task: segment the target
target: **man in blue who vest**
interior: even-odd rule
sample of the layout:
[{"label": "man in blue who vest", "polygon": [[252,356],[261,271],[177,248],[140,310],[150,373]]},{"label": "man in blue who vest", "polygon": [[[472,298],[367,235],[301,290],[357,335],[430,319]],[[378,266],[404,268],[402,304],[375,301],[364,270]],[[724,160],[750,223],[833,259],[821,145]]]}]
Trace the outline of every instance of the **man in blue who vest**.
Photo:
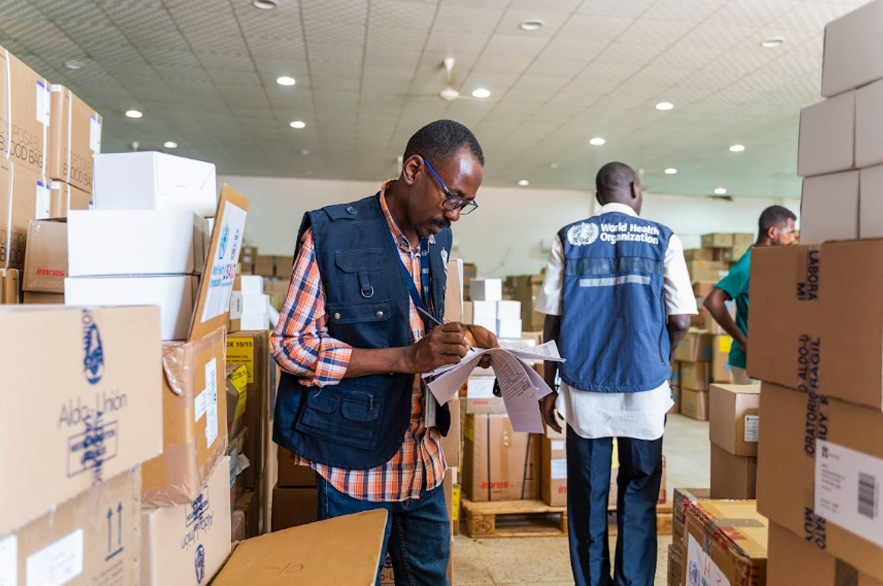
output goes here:
[{"label": "man in blue who vest", "polygon": [[[666,413],[673,404],[669,385],[671,352],[690,327],[690,315],[697,312],[680,240],[665,226],[639,217],[643,199],[641,183],[634,170],[620,162],[604,164],[596,176],[596,197],[601,207],[597,215],[560,229],[549,257],[544,285],[535,309],[545,314],[544,337],[556,340],[566,361],[560,368],[561,390],[543,398],[540,404],[546,424],[560,432],[555,410],[563,411],[567,425],[568,529],[572,570],[577,586],[653,586],[657,558],[656,507],[662,474],[662,439]],[[618,531],[612,580],[607,527],[607,508],[614,437],[618,443],[619,460],[617,513]],[[553,388],[558,370],[556,363],[545,362],[545,379]]]},{"label": "man in blue who vest", "polygon": [[[352,203],[329,206],[306,214],[299,232],[289,291],[272,338],[277,361],[283,370],[276,407],[273,440],[295,453],[295,464],[310,466],[317,472],[318,516],[322,519],[373,509],[385,509],[389,514],[383,544],[392,562],[397,586],[445,586],[450,552],[450,528],[443,486],[446,465],[440,439],[449,429],[450,411],[436,406],[419,375],[444,364],[456,364],[471,346],[496,347],[495,335],[481,327],[455,323],[433,326],[444,318],[447,261],[452,243],[450,224],[478,207],[475,197],[482,180],[484,157],[476,138],[463,124],[443,119],[422,127],[408,140],[400,178],[383,183],[377,194]],[[426,408],[437,407],[436,426],[427,421]]]}]

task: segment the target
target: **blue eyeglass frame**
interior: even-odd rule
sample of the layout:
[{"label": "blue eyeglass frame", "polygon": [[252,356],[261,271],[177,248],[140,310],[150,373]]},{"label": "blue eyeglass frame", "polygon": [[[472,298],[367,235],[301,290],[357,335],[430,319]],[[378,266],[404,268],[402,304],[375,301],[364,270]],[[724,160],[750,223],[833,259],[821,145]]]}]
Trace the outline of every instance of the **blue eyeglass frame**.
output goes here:
[{"label": "blue eyeglass frame", "polygon": [[[426,158],[421,155],[421,158],[426,166],[435,178],[445,193],[446,199],[442,206],[448,211],[455,211],[460,210],[460,215],[467,215],[477,209],[479,205],[474,199],[468,201],[452,193],[447,187]],[[454,208],[448,208],[446,204],[453,201]]]}]

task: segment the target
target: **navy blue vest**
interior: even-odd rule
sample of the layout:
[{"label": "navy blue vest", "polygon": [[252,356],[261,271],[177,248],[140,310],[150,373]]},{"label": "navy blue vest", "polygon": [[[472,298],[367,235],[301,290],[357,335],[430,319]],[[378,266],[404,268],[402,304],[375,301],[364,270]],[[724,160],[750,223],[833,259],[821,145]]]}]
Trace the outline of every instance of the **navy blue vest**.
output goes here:
[{"label": "navy blue vest", "polygon": [[670,377],[670,342],[667,333],[664,300],[664,256],[672,231],[665,226],[620,212],[613,212],[593,217],[564,227],[559,233],[565,256],[562,299],[561,355],[568,360],[561,367],[561,380],[578,389],[599,392],[637,392],[655,389]]},{"label": "navy blue vest", "polygon": [[[318,264],[325,294],[329,335],[356,348],[369,349],[410,346],[414,341],[409,324],[410,296],[402,271],[400,258],[377,195],[354,202],[330,206],[305,214],[298,236],[295,258],[299,252],[301,237],[307,228],[312,228]],[[282,371],[275,410],[274,442],[314,462],[346,469],[369,469],[385,463],[400,449],[410,418],[413,374],[393,373],[344,379],[338,384],[321,388],[303,386],[298,376]],[[443,318],[446,281],[446,263],[452,240],[450,228],[435,235],[435,243],[429,245],[432,309],[438,319]],[[450,424],[450,412],[445,406],[437,409],[437,428],[446,435]]]}]

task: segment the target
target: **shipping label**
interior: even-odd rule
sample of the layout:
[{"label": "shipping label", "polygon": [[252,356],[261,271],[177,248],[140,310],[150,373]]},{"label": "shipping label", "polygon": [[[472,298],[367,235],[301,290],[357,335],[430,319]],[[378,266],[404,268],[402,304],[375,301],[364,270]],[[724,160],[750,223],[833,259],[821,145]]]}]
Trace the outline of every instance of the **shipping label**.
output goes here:
[{"label": "shipping label", "polygon": [[94,153],[101,153],[101,121],[98,117],[98,115],[93,113],[90,118],[90,129],[89,142],[90,150]]},{"label": "shipping label", "polygon": [[255,342],[252,337],[227,337],[226,361],[230,364],[243,364],[246,368],[248,372],[248,383],[253,385],[255,378],[255,371],[254,350]]},{"label": "shipping label", "polygon": [[207,293],[200,322],[205,322],[228,312],[230,307],[230,300],[247,216],[247,212],[228,201],[224,207],[222,217],[218,219],[219,224],[215,229],[220,236],[217,245],[211,264]]},{"label": "shipping label", "polygon": [[567,459],[552,459],[551,462],[551,479],[567,479]]},{"label": "shipping label", "polygon": [[219,428],[217,370],[217,362],[214,358],[205,365],[206,392],[204,390],[205,396],[206,424],[205,429],[206,443],[207,447],[211,447],[218,436],[219,432]]},{"label": "shipping label", "polygon": [[744,418],[745,429],[744,427],[744,442],[758,442],[759,415],[746,415]]},{"label": "shipping label", "polygon": [[50,110],[51,98],[50,87],[44,82],[41,80],[36,81],[36,118],[43,126],[49,126],[50,122]]},{"label": "shipping label", "polygon": [[717,565],[713,561],[710,554],[706,552],[692,535],[688,533],[687,569],[686,586],[730,586],[730,582]]},{"label": "shipping label", "polygon": [[10,535],[0,541],[0,586],[17,586],[18,564],[18,539],[16,535]]},{"label": "shipping label", "polygon": [[828,521],[878,545],[883,547],[883,519],[880,515],[880,483],[883,478],[883,459],[878,458],[825,440],[818,440],[815,462],[815,488],[814,505],[816,513]]},{"label": "shipping label", "polygon": [[51,200],[50,195],[50,186],[42,181],[38,181],[36,185],[35,202],[35,219],[40,220],[50,217],[50,204]]},{"label": "shipping label", "polygon": [[26,586],[61,586],[71,581],[82,573],[84,568],[84,531],[79,529],[60,539],[43,549],[29,556],[26,561]]}]

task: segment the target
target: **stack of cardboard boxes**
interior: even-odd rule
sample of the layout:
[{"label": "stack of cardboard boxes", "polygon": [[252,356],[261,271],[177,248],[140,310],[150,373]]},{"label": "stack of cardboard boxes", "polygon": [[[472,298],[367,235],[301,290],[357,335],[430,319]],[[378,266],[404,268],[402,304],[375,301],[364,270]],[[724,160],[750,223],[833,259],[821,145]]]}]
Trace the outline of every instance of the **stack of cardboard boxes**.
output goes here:
[{"label": "stack of cardboard boxes", "polygon": [[757,501],[759,510],[771,520],[768,582],[772,586],[797,583],[826,585],[842,583],[879,584],[883,579],[883,542],[880,531],[880,486],[883,470],[883,305],[879,301],[883,288],[883,240],[854,240],[880,236],[883,190],[879,181],[883,151],[879,131],[883,114],[878,97],[883,87],[883,62],[876,58],[882,43],[876,25],[883,16],[883,2],[877,0],[827,25],[825,35],[822,93],[827,99],[802,111],[798,155],[800,174],[804,176],[800,245],[758,250],[752,258],[749,375],[763,381],[759,407],[763,418],[758,449]]},{"label": "stack of cardboard boxes", "polygon": [[757,449],[759,422],[760,385],[742,385],[714,384],[710,386],[709,399],[709,438],[711,442],[711,489],[710,496],[715,499],[754,499],[756,495]]},{"label": "stack of cardboard boxes", "polygon": [[706,331],[691,329],[674,350],[673,356],[675,363],[674,368],[678,369],[678,390],[675,394],[679,399],[679,412],[684,415],[702,421],[708,420],[708,391],[711,380],[714,336]]},{"label": "stack of cardboard boxes", "polygon": [[519,300],[503,300],[503,285],[501,279],[472,279],[470,284],[471,306],[471,323],[481,326],[496,334],[500,338],[520,338],[522,334],[522,304]]},{"label": "stack of cardboard boxes", "polygon": [[533,274],[529,275],[507,276],[503,284],[504,298],[521,302],[521,318],[524,330],[539,332],[543,330],[545,315],[534,310],[537,298],[542,288],[544,278],[544,274]]}]

